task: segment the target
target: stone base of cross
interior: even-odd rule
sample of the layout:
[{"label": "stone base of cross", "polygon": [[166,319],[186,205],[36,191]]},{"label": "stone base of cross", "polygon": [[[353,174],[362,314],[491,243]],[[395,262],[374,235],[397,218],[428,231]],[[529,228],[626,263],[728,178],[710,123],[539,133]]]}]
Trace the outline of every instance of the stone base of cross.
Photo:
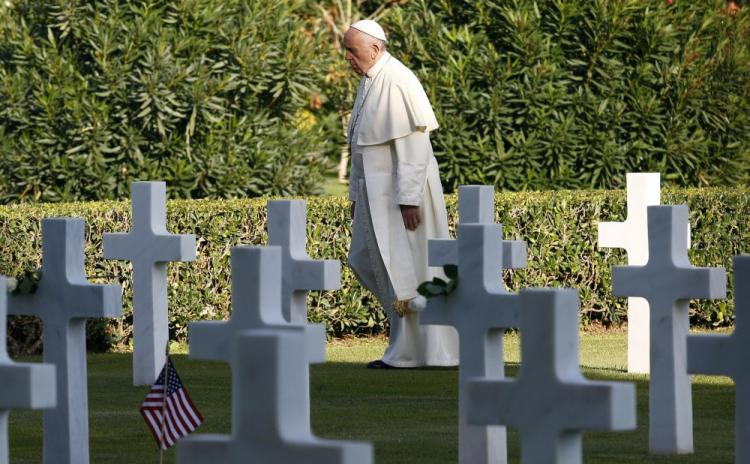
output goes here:
[{"label": "stone base of cross", "polygon": [[582,462],[582,431],[587,430],[601,430],[614,431],[635,429],[636,422],[635,386],[630,383],[590,381],[584,378],[580,372],[578,362],[578,313],[579,303],[577,293],[569,289],[529,289],[520,291],[521,345],[522,365],[515,379],[478,378],[467,381],[468,399],[468,421],[477,425],[506,425],[518,429],[521,435],[521,461],[525,464],[544,464],[553,463],[576,464]]}]

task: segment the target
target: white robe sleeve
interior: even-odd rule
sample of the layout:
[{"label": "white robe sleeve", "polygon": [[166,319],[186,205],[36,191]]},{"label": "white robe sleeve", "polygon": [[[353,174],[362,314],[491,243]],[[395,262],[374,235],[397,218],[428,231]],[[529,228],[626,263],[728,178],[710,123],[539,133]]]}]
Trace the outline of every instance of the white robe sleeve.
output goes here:
[{"label": "white robe sleeve", "polygon": [[405,137],[392,140],[396,161],[396,197],[398,204],[418,206],[421,204],[425,186],[428,166],[433,154],[429,133],[417,131]]}]

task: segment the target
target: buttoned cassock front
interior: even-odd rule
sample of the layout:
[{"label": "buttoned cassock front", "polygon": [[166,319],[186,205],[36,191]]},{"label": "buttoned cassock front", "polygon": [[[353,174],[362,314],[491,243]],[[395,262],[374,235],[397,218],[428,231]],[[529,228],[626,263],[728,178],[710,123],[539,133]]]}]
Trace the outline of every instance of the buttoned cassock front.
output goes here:
[{"label": "buttoned cassock front", "polygon": [[[449,238],[447,215],[436,161],[428,134],[439,127],[426,94],[416,76],[397,59],[386,52],[360,81],[348,133],[352,156],[349,197],[356,205],[349,262],[361,283],[375,294],[388,314],[391,327],[390,342],[382,361],[397,367],[414,367],[424,365],[458,365],[458,339],[454,328],[441,326],[419,326],[419,313],[399,317],[393,309],[396,301],[407,301],[417,296],[416,288],[422,282],[442,275],[442,270],[427,266],[427,243],[429,239]],[[399,205],[420,206],[421,223],[415,231],[405,229]]]}]

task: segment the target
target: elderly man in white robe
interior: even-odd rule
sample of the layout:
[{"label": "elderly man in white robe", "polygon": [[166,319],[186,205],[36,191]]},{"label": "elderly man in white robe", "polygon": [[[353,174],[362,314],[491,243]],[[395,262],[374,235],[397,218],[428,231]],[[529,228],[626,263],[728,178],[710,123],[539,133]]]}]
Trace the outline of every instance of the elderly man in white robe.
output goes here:
[{"label": "elderly man in white robe", "polygon": [[458,337],[453,327],[420,325],[417,288],[420,283],[442,275],[442,270],[428,267],[427,256],[428,239],[449,238],[446,210],[436,160],[433,154],[429,133],[439,127],[426,94],[416,76],[398,60],[386,51],[386,35],[375,21],[363,20],[352,25],[345,35],[346,58],[355,72],[362,77],[357,93],[348,131],[351,159],[349,196],[353,223],[349,262],[359,281],[376,296],[388,315],[390,324],[389,344],[382,358],[368,363],[367,368],[408,368],[422,366],[454,366],[458,364]]}]

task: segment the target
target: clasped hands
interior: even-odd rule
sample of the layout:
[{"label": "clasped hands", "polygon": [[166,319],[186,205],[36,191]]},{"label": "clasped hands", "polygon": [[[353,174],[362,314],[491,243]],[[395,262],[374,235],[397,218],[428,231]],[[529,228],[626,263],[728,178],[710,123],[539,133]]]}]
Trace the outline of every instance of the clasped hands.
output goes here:
[{"label": "clasped hands", "polygon": [[[404,223],[405,228],[408,230],[413,231],[417,229],[421,222],[420,211],[419,206],[407,205],[399,205]],[[350,213],[353,220],[354,217],[355,206],[356,202],[351,202]]]}]

